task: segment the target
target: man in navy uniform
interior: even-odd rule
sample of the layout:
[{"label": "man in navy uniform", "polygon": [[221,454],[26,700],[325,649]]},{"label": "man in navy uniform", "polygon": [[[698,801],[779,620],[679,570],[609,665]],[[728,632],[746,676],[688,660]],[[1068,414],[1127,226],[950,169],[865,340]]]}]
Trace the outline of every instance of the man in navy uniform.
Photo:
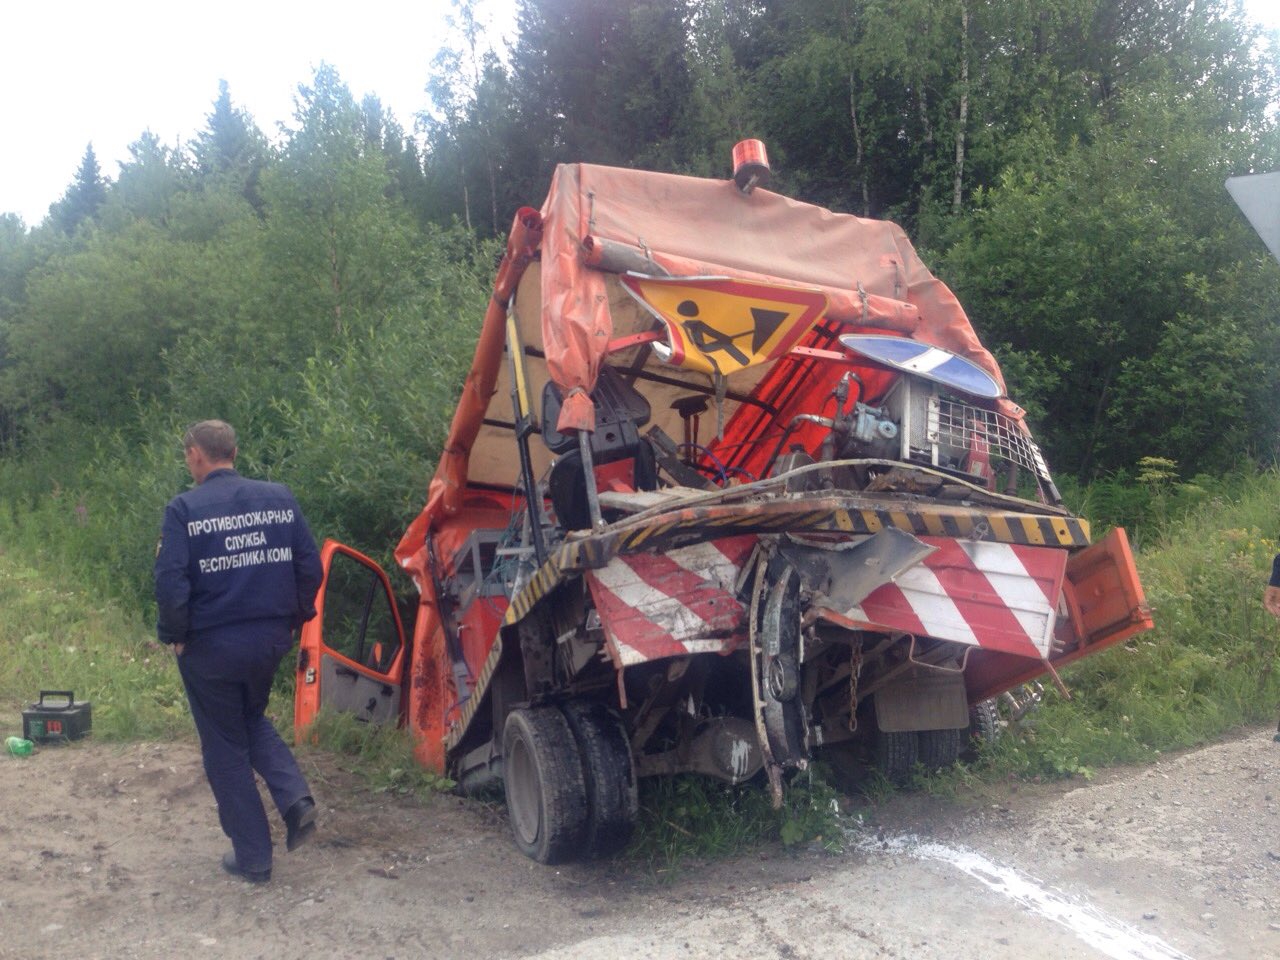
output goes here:
[{"label": "man in navy uniform", "polygon": [[323,575],[317,548],[295,498],[285,485],[241,478],[233,468],[237,451],[235,433],[225,421],[207,420],[190,427],[183,439],[187,467],[196,485],[167,504],[155,564],[159,640],[173,647],[199,737],[206,774],[216,800],[222,828],[234,847],[223,859],[224,870],[255,883],[270,880],[272,851],[269,826],[253,773],[261,775],[287,827],[286,847],[291,851],[310,837],[315,828],[316,806],[293,754],[264,715],[277,666],[293,645],[293,632],[317,613],[313,604]]}]

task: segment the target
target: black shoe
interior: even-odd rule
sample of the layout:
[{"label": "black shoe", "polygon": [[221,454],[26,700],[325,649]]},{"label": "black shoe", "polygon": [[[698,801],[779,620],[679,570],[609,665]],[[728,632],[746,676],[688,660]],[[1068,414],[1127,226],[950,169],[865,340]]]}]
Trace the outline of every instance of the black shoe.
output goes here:
[{"label": "black shoe", "polygon": [[286,848],[290,853],[309,840],[315,831],[316,807],[312,798],[308,796],[297,800],[285,813],[284,818],[287,827]]},{"label": "black shoe", "polygon": [[268,882],[271,877],[271,871],[269,867],[263,870],[244,870],[239,865],[235,854],[233,850],[225,854],[222,859],[222,867],[228,874],[241,877],[251,883],[259,884]]}]

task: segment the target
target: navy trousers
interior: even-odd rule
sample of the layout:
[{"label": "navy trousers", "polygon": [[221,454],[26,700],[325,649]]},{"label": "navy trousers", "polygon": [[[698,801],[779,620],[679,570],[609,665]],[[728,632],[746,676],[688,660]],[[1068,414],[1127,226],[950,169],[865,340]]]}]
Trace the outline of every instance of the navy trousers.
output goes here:
[{"label": "navy trousers", "polygon": [[190,636],[178,663],[199,737],[205,771],[216,801],[222,829],[231,840],[239,867],[246,870],[266,870],[273,864],[269,826],[254,778],[255,770],[263,779],[281,816],[298,800],[311,794],[292,753],[264,714],[277,666],[293,644],[288,621],[245,621],[199,632]]}]

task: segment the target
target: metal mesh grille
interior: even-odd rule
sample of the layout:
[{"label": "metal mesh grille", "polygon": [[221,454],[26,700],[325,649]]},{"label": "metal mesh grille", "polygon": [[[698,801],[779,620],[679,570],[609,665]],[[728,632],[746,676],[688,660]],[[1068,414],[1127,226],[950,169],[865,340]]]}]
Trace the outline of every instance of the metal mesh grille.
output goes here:
[{"label": "metal mesh grille", "polygon": [[930,442],[959,451],[969,451],[973,442],[985,443],[992,458],[1006,460],[1047,480],[1049,476],[1047,466],[1038,447],[1026,437],[1015,421],[1001,414],[949,400],[933,397],[929,404],[927,435]]}]

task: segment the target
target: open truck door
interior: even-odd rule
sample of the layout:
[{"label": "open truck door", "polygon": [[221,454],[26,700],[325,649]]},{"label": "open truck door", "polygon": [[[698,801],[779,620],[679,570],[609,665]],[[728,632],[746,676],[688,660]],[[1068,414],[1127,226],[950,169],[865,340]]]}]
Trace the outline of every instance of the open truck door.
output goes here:
[{"label": "open truck door", "polygon": [[316,603],[317,615],[302,628],[296,675],[295,698],[295,737],[299,737],[321,709],[354,714],[358,720],[375,724],[397,723],[401,717],[402,681],[405,658],[404,632],[388,577],[376,563],[358,551],[328,539],[320,550],[324,576]]}]

